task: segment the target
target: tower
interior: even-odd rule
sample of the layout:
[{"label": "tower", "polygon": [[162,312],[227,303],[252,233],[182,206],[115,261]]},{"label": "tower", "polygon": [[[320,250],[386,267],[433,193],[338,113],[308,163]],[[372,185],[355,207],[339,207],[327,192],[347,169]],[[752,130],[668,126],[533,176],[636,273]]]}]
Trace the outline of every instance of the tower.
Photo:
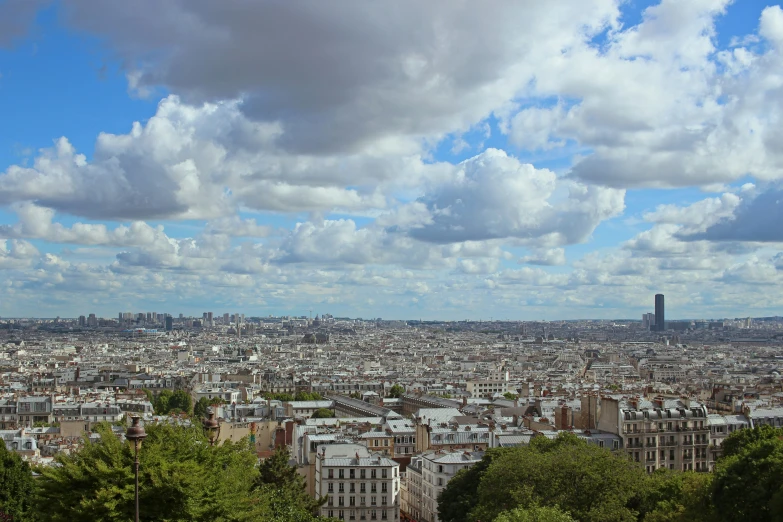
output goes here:
[{"label": "tower", "polygon": [[656,331],[665,331],[664,297],[664,294],[655,294],[655,317]]}]

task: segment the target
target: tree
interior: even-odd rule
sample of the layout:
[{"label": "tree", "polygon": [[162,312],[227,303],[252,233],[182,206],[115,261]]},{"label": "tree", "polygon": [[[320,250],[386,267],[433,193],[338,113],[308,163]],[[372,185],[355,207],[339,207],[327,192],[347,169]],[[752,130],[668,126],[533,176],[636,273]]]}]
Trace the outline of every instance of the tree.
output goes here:
[{"label": "tree", "polygon": [[295,396],[289,393],[267,393],[264,397],[268,400],[277,400],[285,402],[295,401]]},{"label": "tree", "polygon": [[440,494],[438,498],[438,517],[444,522],[467,522],[470,511],[475,508],[479,501],[477,487],[486,471],[494,460],[512,450],[505,448],[488,449],[482,460],[468,468],[464,468],[457,472],[449,482],[447,486]]},{"label": "tree", "polygon": [[395,383],[390,389],[387,396],[390,398],[401,398],[402,396],[405,392],[404,388],[399,384]]},{"label": "tree", "polygon": [[588,522],[623,522],[636,520],[636,511],[632,505],[644,485],[646,474],[641,467],[622,456],[613,454],[608,450],[582,441],[572,434],[562,433],[552,440],[545,437],[534,437],[529,446],[515,448],[495,459],[487,469],[477,485],[478,502],[468,515],[468,520],[492,520],[503,511],[534,506],[558,507],[570,513],[577,520]]},{"label": "tree", "polygon": [[556,507],[542,507],[534,506],[529,508],[517,508],[513,510],[501,513],[493,522],[576,522],[568,513],[562,511]]},{"label": "tree", "polygon": [[195,404],[193,410],[193,416],[196,418],[202,418],[207,416],[210,405],[206,397],[201,397]]},{"label": "tree", "polygon": [[662,468],[649,475],[644,490],[640,496],[639,513],[639,519],[645,522],[710,522],[715,520],[715,516],[710,499],[712,475],[704,473],[672,471]]},{"label": "tree", "polygon": [[[228,442],[211,448],[200,427],[185,427],[158,424],[145,426],[148,436],[139,452],[141,520],[218,520],[231,521],[258,520],[265,501],[252,487],[257,478],[256,457],[246,439],[235,444]],[[40,469],[41,476],[36,480],[36,515],[41,522],[61,522],[77,520],[97,520],[108,522],[132,520],[134,511],[134,494],[133,453],[130,444],[122,444],[106,424],[99,426],[100,439],[97,443],[86,440],[83,449],[71,455],[60,454],[55,458],[58,465]]]},{"label": "tree", "polygon": [[284,498],[289,499],[292,503],[301,506],[306,512],[313,512],[325,502],[327,498],[314,500],[308,494],[304,477],[298,473],[296,468],[290,464],[290,454],[286,448],[278,447],[270,457],[262,461],[258,467],[259,473],[254,485],[256,490],[275,491]]},{"label": "tree", "polygon": [[722,453],[722,458],[727,458],[739,454],[754,443],[766,440],[772,440],[783,437],[783,430],[767,425],[756,426],[752,429],[744,429],[735,431],[726,438],[721,445]]},{"label": "tree", "polygon": [[333,411],[327,408],[319,408],[310,416],[315,419],[322,418],[330,418],[335,417],[335,415]]},{"label": "tree", "polygon": [[509,400],[516,400],[518,397],[519,396],[510,392],[506,392],[503,394],[504,398],[505,398]]},{"label": "tree", "polygon": [[723,443],[729,443],[727,455],[718,460],[712,486],[712,499],[718,521],[732,522],[739,521],[745,522],[751,520],[762,522],[769,521],[783,521],[783,439],[783,430],[762,427],[751,430],[742,430],[750,433],[731,434]]},{"label": "tree", "polygon": [[192,397],[185,390],[177,390],[172,395],[169,401],[169,411],[175,410],[179,410],[189,415],[193,413]]},{"label": "tree", "polygon": [[27,463],[22,460],[20,456],[6,448],[4,442],[0,438],[0,515],[5,515],[16,521],[23,521],[30,520],[30,510],[32,506],[34,485],[31,469]]},{"label": "tree", "polygon": [[155,401],[153,404],[154,410],[157,415],[167,415],[170,409],[169,402],[173,394],[170,390],[162,390],[155,399]]},{"label": "tree", "polygon": [[142,390],[146,396],[147,400],[152,404],[154,405],[155,397],[154,399],[154,394],[149,389],[145,388],[142,389]]},{"label": "tree", "polygon": [[293,400],[300,401],[315,401],[322,400],[322,394],[315,392],[307,392],[301,391],[303,392],[297,392]]},{"label": "tree", "polygon": [[169,390],[162,390],[153,403],[154,407],[155,413],[159,415],[166,415],[172,413],[177,413],[181,412],[189,415],[193,413],[192,398],[185,390],[177,390],[173,392]]}]

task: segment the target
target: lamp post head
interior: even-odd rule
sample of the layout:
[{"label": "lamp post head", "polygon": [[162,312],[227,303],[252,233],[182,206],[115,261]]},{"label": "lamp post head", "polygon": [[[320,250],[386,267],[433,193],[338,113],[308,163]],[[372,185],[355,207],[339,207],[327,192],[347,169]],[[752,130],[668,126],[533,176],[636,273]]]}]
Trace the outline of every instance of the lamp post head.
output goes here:
[{"label": "lamp post head", "polygon": [[203,421],[203,425],[210,443],[213,444],[218,435],[220,427],[219,422],[215,417],[214,410],[210,409],[208,413],[208,418]]},{"label": "lamp post head", "polygon": [[132,416],[132,425],[127,429],[126,434],[126,439],[132,441],[135,445],[137,449],[140,446],[143,440],[147,435],[144,429],[144,427],[140,425],[140,417],[136,415],[137,416]]}]

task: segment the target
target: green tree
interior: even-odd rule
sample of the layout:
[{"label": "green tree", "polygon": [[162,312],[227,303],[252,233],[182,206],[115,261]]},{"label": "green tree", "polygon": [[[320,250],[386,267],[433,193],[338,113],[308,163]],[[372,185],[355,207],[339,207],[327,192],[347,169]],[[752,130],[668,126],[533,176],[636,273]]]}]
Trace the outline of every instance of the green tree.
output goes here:
[{"label": "green tree", "polygon": [[[252,487],[257,478],[256,458],[246,439],[236,444],[229,442],[211,448],[200,427],[183,427],[159,424],[146,426],[148,436],[140,451],[140,495],[141,519],[148,521],[168,520],[172,521],[201,520],[244,521],[259,520],[259,513],[264,510],[265,500]],[[107,522],[132,520],[134,510],[134,494],[133,453],[130,444],[123,444],[111,431],[110,426],[103,424],[97,430],[101,437],[97,443],[86,440],[83,449],[71,455],[60,454],[55,458],[58,465],[39,469],[41,475],[36,482],[36,520],[43,522],[61,522],[77,520],[90,520]]]},{"label": "green tree", "polygon": [[21,521],[31,520],[30,513],[34,486],[32,472],[28,464],[21,459],[16,453],[8,451],[4,443],[0,438],[0,513],[10,516],[13,521]]},{"label": "green tree", "polygon": [[319,408],[312,414],[311,418],[317,419],[320,418],[330,418],[335,417],[335,415],[333,411],[327,408]]},{"label": "green tree", "polygon": [[457,472],[440,494],[438,498],[438,517],[444,522],[467,522],[469,514],[477,505],[479,500],[477,487],[489,467],[493,461],[512,450],[505,448],[488,449],[481,461],[468,468],[464,468]]},{"label": "green tree", "polygon": [[729,443],[727,455],[718,461],[712,485],[712,498],[718,521],[731,522],[739,521],[746,522],[750,520],[762,522],[771,521],[783,521],[783,430],[762,427],[751,430],[742,430],[750,433],[731,434],[723,443]]},{"label": "green tree", "polygon": [[742,453],[745,449],[758,442],[766,440],[773,440],[783,437],[783,430],[767,425],[763,425],[748,429],[743,429],[735,431],[726,438],[721,445],[722,453],[722,458],[727,458]]},{"label": "green tree", "polygon": [[192,396],[184,390],[176,390],[172,395],[169,401],[169,413],[173,410],[179,410],[189,415],[193,413]]},{"label": "green tree", "polygon": [[210,406],[218,406],[222,405],[226,403],[227,402],[220,397],[215,397],[208,400]]},{"label": "green tree", "polygon": [[286,402],[295,401],[295,396],[289,393],[268,393],[263,396],[268,400],[277,400]]},{"label": "green tree", "polygon": [[553,440],[543,437],[535,437],[529,446],[516,448],[493,461],[477,485],[478,503],[470,513],[468,520],[492,520],[501,512],[519,507],[528,508],[535,505],[557,507],[568,512],[578,520],[586,522],[628,522],[636,520],[636,511],[632,505],[637,498],[645,483],[646,475],[641,467],[622,456],[613,454],[608,450],[580,440],[573,434],[561,433]]},{"label": "green tree", "polygon": [[142,390],[146,396],[147,400],[152,404],[154,405],[155,398],[153,392],[146,388],[143,388]]},{"label": "green tree", "polygon": [[296,467],[290,464],[291,456],[286,448],[278,447],[270,457],[262,461],[258,467],[259,473],[254,485],[256,490],[265,491],[276,491],[283,498],[288,499],[289,503],[301,507],[304,511],[312,513],[325,502],[326,498],[314,500],[308,494],[304,477],[298,473]]},{"label": "green tree", "polygon": [[671,471],[664,468],[656,471],[648,477],[644,490],[640,496],[639,519],[645,522],[712,522],[716,519],[711,502],[711,487],[712,475],[705,473]]},{"label": "green tree", "polygon": [[495,518],[494,522],[576,522],[568,513],[562,511],[556,507],[543,507],[533,506],[529,508],[517,508],[513,510],[502,513]]},{"label": "green tree", "polygon": [[170,400],[173,395],[173,392],[169,390],[162,390],[155,399],[153,405],[155,413],[159,415],[164,415],[168,414],[171,408],[169,404]]},{"label": "green tree", "polygon": [[294,400],[299,401],[315,401],[322,400],[322,394],[315,392],[306,392],[302,391],[295,394]]},{"label": "green tree", "polygon": [[404,388],[399,384],[395,383],[389,390],[388,395],[386,395],[390,398],[401,398],[405,392]]},{"label": "green tree", "polygon": [[193,410],[193,416],[196,418],[202,418],[207,416],[210,405],[206,397],[201,397],[195,404]]},{"label": "green tree", "polygon": [[506,392],[503,394],[504,398],[505,398],[509,400],[516,400],[518,397],[519,396],[510,392]]}]

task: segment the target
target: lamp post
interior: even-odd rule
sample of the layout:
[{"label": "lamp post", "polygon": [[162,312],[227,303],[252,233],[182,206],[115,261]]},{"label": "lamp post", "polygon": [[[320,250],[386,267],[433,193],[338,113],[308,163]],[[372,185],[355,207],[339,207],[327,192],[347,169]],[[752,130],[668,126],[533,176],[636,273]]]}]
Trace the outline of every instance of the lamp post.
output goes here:
[{"label": "lamp post", "polygon": [[210,443],[210,446],[213,446],[215,441],[219,435],[220,428],[219,421],[215,417],[214,409],[210,409],[208,414],[208,418],[203,421],[203,425]]},{"label": "lamp post", "polygon": [[147,435],[143,427],[139,424],[140,418],[139,416],[132,416],[132,425],[126,430],[126,439],[134,443],[135,461],[134,459],[135,471],[135,522],[139,522],[139,462],[138,455],[142,442]]}]

